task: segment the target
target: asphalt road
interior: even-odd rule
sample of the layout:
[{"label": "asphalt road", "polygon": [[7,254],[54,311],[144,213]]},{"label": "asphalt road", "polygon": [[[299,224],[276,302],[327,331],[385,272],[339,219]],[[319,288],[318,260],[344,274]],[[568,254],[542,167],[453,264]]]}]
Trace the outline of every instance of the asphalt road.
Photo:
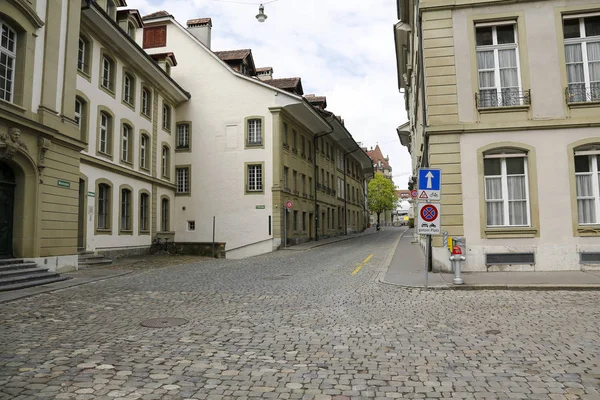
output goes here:
[{"label": "asphalt road", "polygon": [[[600,292],[424,291],[375,283],[402,230],[390,227],[373,234],[304,251],[287,250],[243,260],[211,260],[193,264],[137,271],[133,274],[0,305],[0,399],[236,399],[251,398],[306,399],[474,398],[499,399],[600,399]],[[158,317],[158,329],[141,324]],[[186,322],[169,327],[170,322]]]}]

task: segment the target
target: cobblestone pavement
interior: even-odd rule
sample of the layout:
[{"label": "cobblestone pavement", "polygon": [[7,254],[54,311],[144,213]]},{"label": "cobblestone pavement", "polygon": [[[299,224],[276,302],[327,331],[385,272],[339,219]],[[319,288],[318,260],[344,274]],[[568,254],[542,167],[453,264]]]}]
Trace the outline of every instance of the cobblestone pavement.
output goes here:
[{"label": "cobblestone pavement", "polygon": [[[280,252],[243,260],[207,260],[197,263],[149,270],[0,305],[0,399],[243,399],[247,398],[319,400],[417,398],[498,399],[600,399],[600,313],[598,292],[421,291],[374,283],[401,230],[392,228],[370,235],[301,252]],[[149,318],[186,318],[187,323],[175,327],[148,328],[140,324]]]}]

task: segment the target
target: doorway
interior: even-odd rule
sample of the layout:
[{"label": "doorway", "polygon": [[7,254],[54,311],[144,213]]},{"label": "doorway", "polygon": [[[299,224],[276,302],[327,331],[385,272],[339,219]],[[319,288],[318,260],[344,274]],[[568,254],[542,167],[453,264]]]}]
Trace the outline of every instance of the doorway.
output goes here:
[{"label": "doorway", "polygon": [[12,247],[13,231],[14,199],[15,185],[15,178],[14,173],[8,165],[0,161],[0,258],[9,258],[13,256],[13,249]]},{"label": "doorway", "polygon": [[78,239],[77,241],[78,251],[82,251],[85,250],[85,238],[86,212],[87,200],[86,185],[86,181],[82,179],[79,179],[79,190],[78,213]]}]

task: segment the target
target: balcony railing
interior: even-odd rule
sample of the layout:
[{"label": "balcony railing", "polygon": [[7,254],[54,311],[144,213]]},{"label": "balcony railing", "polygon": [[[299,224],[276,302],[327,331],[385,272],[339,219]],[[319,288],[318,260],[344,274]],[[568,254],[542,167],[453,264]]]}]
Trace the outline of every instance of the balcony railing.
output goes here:
[{"label": "balcony railing", "polygon": [[490,90],[483,90],[475,94],[476,104],[478,109],[502,107],[526,106],[530,105],[530,90],[518,91],[509,89],[498,91],[494,89]]},{"label": "balcony railing", "polygon": [[287,143],[283,143],[282,146],[285,150],[289,150],[289,144]]},{"label": "balcony railing", "polygon": [[572,85],[566,88],[566,100],[567,104],[579,103],[600,102],[600,84],[595,84],[595,87],[587,88],[583,85]]},{"label": "balcony railing", "polygon": [[292,148],[292,153],[296,155],[298,154],[298,149],[295,147]]}]

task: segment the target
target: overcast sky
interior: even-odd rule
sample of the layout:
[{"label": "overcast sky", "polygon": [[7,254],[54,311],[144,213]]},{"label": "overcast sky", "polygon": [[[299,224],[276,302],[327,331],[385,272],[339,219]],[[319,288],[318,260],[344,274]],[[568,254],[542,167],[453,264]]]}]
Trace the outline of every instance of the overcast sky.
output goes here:
[{"label": "overcast sky", "polygon": [[342,116],[348,129],[356,141],[370,148],[378,143],[384,155],[389,156],[395,183],[401,190],[406,188],[411,169],[409,155],[405,147],[401,146],[395,128],[406,121],[402,95],[397,88],[393,31],[393,24],[397,21],[395,0],[278,0],[265,4],[266,23],[258,23],[255,17],[260,2],[245,0],[220,1],[216,0],[127,0],[128,8],[138,8],[142,15],[161,10],[169,11],[183,26],[189,18],[212,17],[212,51],[252,48],[256,67],[274,67],[274,78],[301,77],[305,94],[326,95],[328,110]]}]

